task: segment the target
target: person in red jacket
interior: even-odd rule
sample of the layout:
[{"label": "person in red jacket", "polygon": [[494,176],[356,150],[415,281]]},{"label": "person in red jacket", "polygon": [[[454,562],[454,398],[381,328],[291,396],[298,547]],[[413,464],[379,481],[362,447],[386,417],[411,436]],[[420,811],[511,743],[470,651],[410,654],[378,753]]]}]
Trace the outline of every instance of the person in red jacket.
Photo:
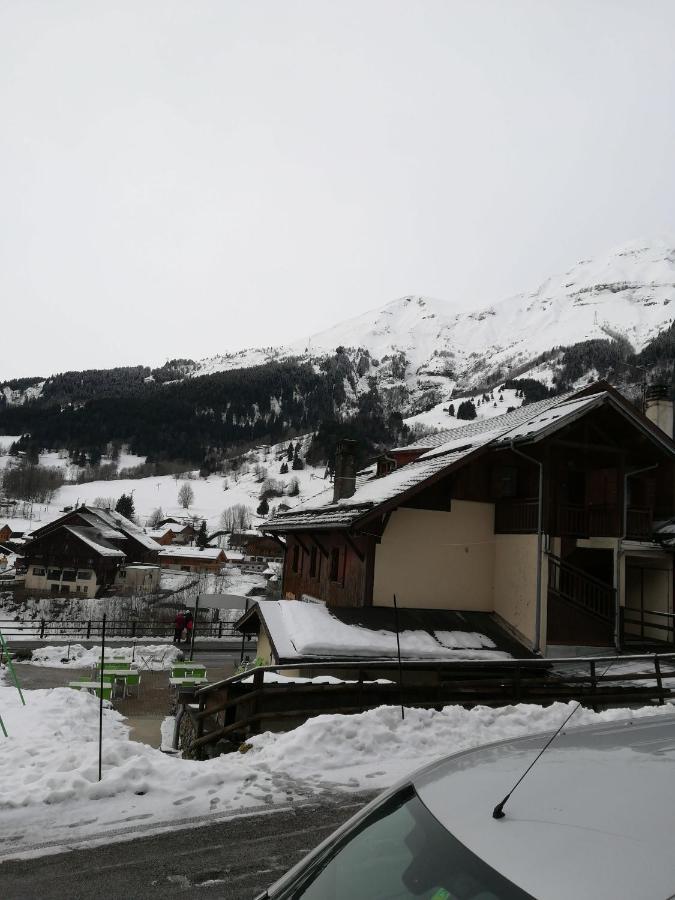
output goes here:
[{"label": "person in red jacket", "polygon": [[183,612],[179,611],[176,616],[175,621],[175,629],[173,643],[180,643],[182,636],[183,629],[185,628],[185,616]]},{"label": "person in red jacket", "polygon": [[185,616],[186,639],[186,643],[189,644],[192,638],[192,633],[194,625],[192,613],[188,611]]}]

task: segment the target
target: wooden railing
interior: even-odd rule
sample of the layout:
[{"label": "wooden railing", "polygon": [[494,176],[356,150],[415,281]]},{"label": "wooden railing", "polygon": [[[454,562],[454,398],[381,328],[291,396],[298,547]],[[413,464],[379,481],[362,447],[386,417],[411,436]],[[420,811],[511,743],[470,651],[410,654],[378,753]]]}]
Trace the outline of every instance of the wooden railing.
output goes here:
[{"label": "wooden railing", "polygon": [[628,538],[643,539],[652,537],[653,531],[652,510],[645,508],[629,507],[627,511],[626,535]]},{"label": "wooden railing", "polygon": [[494,529],[495,533],[536,533],[538,526],[538,499],[530,499],[498,501],[495,505],[495,522]]},{"label": "wooden railing", "polygon": [[[566,504],[558,506],[550,526],[553,533],[561,536],[578,537],[600,537],[619,536],[622,528],[620,509],[615,506],[591,506],[580,504]],[[504,500],[495,502],[495,533],[536,533],[538,524],[538,502],[536,498]],[[652,535],[652,514],[650,509],[631,507],[627,511],[627,538],[644,539]]]},{"label": "wooden railing", "polygon": [[[262,667],[192,691],[183,697],[183,713],[192,720],[191,736],[184,750],[198,756],[204,747],[224,740],[236,747],[252,734],[268,728],[285,731],[320,713],[356,713],[385,704],[439,709],[450,704],[471,707],[478,705],[500,706],[520,702],[544,704],[577,700],[595,709],[675,699],[675,652],[670,654],[590,658],[436,662],[426,661],[402,661],[400,672],[393,659],[358,662],[295,664]],[[337,672],[344,681],[325,683],[264,680],[267,672],[309,677]],[[375,679],[390,678],[385,684]]]},{"label": "wooden railing", "polygon": [[548,589],[560,598],[576,606],[586,612],[601,618],[607,622],[612,622],[614,618],[616,593],[614,588],[597,579],[580,569],[562,561],[557,556],[549,555],[548,560]]}]

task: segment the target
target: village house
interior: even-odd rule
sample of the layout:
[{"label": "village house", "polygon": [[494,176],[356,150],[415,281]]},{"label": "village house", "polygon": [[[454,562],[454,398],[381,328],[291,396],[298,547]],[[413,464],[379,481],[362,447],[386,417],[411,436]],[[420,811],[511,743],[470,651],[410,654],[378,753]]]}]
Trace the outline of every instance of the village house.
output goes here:
[{"label": "village house", "polygon": [[[241,558],[238,564],[243,574],[263,574],[273,564],[283,562],[284,550],[282,542],[277,538],[257,533],[243,532],[232,534],[230,538],[230,547],[241,552]],[[229,561],[231,558],[231,552],[227,553]]]},{"label": "village house", "polygon": [[[495,626],[522,646],[524,653],[570,652],[570,646],[601,648],[673,644],[673,573],[675,502],[675,445],[672,439],[672,400],[657,387],[648,391],[646,416],[604,382],[536,403],[491,419],[477,420],[388,452],[374,467],[356,473],[353,442],[345,441],[338,448],[333,489],[267,521],[264,531],[286,541],[282,591],[285,599],[319,599],[338,617],[355,609],[361,627],[377,621],[396,599],[401,611],[444,611],[469,617],[481,614],[479,631],[496,637]],[[245,627],[268,638],[262,600]]]},{"label": "village house", "polygon": [[125,580],[124,569],[139,564],[155,570],[156,574],[143,579],[146,586],[155,587],[158,581],[158,546],[134,523],[112,510],[86,506],[82,506],[35,530],[24,548],[25,588],[30,591],[39,591],[57,594],[80,594],[86,596],[95,596]]},{"label": "village house", "polygon": [[163,568],[195,573],[220,572],[226,561],[225,552],[220,548],[171,546],[160,549],[159,554],[159,564]]},{"label": "village house", "polygon": [[192,524],[181,523],[174,520],[169,520],[148,531],[150,537],[162,546],[175,545],[185,546],[193,543],[196,533]]}]

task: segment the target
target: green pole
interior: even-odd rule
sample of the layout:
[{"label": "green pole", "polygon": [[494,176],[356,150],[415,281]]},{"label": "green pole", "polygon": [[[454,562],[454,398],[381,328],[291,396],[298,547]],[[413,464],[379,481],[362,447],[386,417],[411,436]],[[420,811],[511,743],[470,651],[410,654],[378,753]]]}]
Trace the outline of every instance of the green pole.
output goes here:
[{"label": "green pole", "polygon": [[9,669],[10,669],[15,685],[17,689],[23,705],[25,706],[26,704],[13,664],[11,660],[10,654],[2,632],[0,630],[0,643],[4,652],[6,661]]},{"label": "green pole", "polygon": [[8,737],[8,734],[1,716],[0,717],[0,726],[5,737]]},{"label": "green pole", "polygon": [[103,701],[104,679],[104,665],[105,643],[106,615],[104,612],[102,620],[101,649],[101,657],[99,703],[99,737],[98,760],[98,781],[102,781],[102,741],[103,719]]}]

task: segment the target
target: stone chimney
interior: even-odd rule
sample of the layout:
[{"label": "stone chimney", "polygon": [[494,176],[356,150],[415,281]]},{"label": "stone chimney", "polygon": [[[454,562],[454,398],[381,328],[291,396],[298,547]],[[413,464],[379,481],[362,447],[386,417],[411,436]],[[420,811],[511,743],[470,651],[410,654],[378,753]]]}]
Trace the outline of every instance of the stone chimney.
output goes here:
[{"label": "stone chimney", "polygon": [[673,438],[673,427],[674,423],[672,390],[665,384],[653,384],[646,387],[645,402],[645,414],[650,421],[666,433],[668,437]]},{"label": "stone chimney", "polygon": [[357,442],[349,439],[344,439],[337,443],[336,449],[334,479],[334,492],[333,503],[337,502],[341,499],[347,499],[355,493],[356,487],[356,460],[355,453]]}]

